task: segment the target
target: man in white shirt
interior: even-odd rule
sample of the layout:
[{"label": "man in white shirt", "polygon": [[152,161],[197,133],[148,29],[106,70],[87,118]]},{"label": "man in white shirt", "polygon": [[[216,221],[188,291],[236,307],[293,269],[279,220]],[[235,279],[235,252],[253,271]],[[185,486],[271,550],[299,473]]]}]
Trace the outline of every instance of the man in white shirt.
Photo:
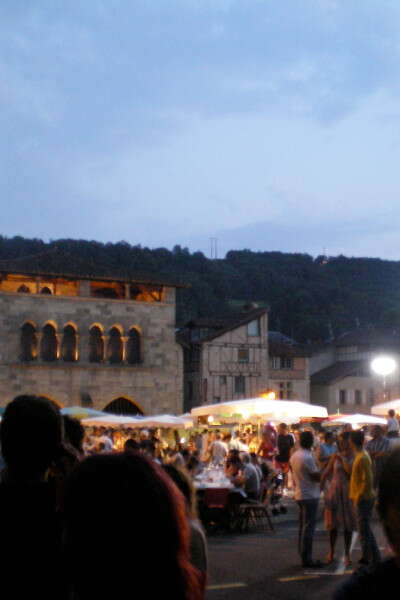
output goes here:
[{"label": "man in white shirt", "polygon": [[313,561],[312,554],[313,539],[315,531],[320,493],[320,473],[311,450],[314,441],[313,434],[309,431],[305,431],[300,433],[300,448],[290,457],[290,465],[292,472],[295,489],[295,498],[299,507],[299,551],[301,558],[303,567],[310,568],[315,568],[323,566],[320,561]]},{"label": "man in white shirt", "polygon": [[215,440],[210,447],[211,461],[215,464],[222,465],[227,457],[228,451],[227,445],[222,441],[222,437],[220,433],[218,433]]},{"label": "man in white shirt", "polygon": [[232,450],[232,449],[240,451],[242,450],[241,445],[242,447],[242,444],[240,440],[240,433],[237,429],[233,434],[233,438],[229,441],[228,446],[228,450]]},{"label": "man in white shirt", "polygon": [[390,438],[397,438],[399,435],[399,430],[400,428],[399,423],[396,417],[395,416],[395,411],[392,409],[388,411],[387,426],[387,437]]}]

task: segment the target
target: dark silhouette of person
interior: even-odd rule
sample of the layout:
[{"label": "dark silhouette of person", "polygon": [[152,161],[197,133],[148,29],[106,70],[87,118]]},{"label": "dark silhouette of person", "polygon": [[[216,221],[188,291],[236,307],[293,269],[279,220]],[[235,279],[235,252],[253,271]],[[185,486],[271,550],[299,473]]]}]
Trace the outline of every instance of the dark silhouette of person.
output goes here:
[{"label": "dark silhouette of person", "polygon": [[66,443],[67,442],[71,445],[73,449],[77,452],[80,457],[84,456],[83,444],[85,432],[84,428],[79,420],[68,415],[63,415],[64,433]]},{"label": "dark silhouette of person", "polygon": [[383,464],[379,482],[377,507],[380,519],[384,529],[392,551],[392,556],[368,568],[363,568],[355,573],[337,589],[334,595],[334,600],[375,600],[379,597],[391,597],[397,588],[400,575],[400,448],[396,448],[388,455]]},{"label": "dark silhouette of person", "polygon": [[50,598],[57,599],[63,597],[63,583],[61,553],[61,523],[57,509],[55,488],[48,480],[47,474],[51,465],[57,458],[61,450],[62,440],[62,419],[59,411],[53,402],[41,397],[25,395],[17,397],[6,408],[0,427],[0,437],[2,452],[6,466],[0,486],[0,500],[2,557],[1,580],[2,598]]},{"label": "dark silhouette of person", "polygon": [[[189,562],[189,526],[184,499],[167,474],[153,461],[141,453],[125,452],[123,453],[94,455],[81,462],[71,475],[66,487],[65,504],[65,551],[67,572],[70,576],[69,597],[75,600],[108,600],[121,597],[144,597],[148,600],[157,600],[167,595],[175,600],[200,600],[203,596],[198,572]],[[99,573],[99,561],[104,565]]]}]

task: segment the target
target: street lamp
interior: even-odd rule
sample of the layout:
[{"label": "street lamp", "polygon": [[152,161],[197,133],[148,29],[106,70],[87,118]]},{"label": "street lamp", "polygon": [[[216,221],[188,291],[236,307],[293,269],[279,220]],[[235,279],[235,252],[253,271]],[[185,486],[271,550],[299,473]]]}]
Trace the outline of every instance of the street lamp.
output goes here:
[{"label": "street lamp", "polygon": [[385,355],[381,355],[372,360],[370,365],[372,370],[378,375],[382,376],[383,382],[383,401],[387,400],[386,399],[386,377],[392,374],[397,368],[397,363],[395,359],[390,356]]}]

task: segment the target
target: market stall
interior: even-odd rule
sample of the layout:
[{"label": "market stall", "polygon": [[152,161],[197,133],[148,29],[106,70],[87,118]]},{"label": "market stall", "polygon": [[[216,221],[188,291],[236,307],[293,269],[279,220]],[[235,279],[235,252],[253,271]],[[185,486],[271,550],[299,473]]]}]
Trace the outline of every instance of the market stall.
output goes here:
[{"label": "market stall", "polygon": [[351,415],[341,415],[335,418],[324,421],[322,424],[325,427],[335,427],[344,425],[349,424],[356,428],[358,428],[367,425],[386,425],[386,419],[375,416],[368,415],[362,414],[353,414]]},{"label": "market stall", "polygon": [[108,415],[97,417],[93,417],[82,419],[82,425],[87,426],[113,428],[123,428],[134,427],[137,423],[140,417],[134,417],[108,414]]},{"label": "market stall", "polygon": [[104,417],[109,416],[105,412],[94,409],[89,408],[80,406],[69,406],[61,409],[61,414],[69,416],[80,420],[83,419],[99,417]]},{"label": "market stall", "polygon": [[278,400],[259,398],[249,399],[212,404],[193,408],[191,412],[192,416],[200,422],[206,420],[213,422],[217,421],[221,423],[230,423],[234,422],[241,423],[253,423],[259,421],[285,422],[288,424],[298,423],[301,419],[327,418],[328,414],[325,407],[310,404],[293,400]]},{"label": "market stall", "polygon": [[189,429],[193,427],[193,419],[189,416],[184,415],[180,416],[164,414],[162,415],[152,415],[138,418],[136,422],[129,426],[135,428],[145,428],[149,429],[153,428],[168,429]]}]

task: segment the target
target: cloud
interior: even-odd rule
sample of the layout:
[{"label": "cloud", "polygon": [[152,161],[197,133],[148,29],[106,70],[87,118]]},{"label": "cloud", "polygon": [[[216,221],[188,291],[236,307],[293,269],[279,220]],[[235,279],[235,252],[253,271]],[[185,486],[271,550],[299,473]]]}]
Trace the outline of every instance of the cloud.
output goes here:
[{"label": "cloud", "polygon": [[[254,240],[254,223],[269,223],[291,249],[295,236],[284,231],[298,232],[296,244],[311,247],[321,245],[317,235],[311,244],[312,231],[324,231],[327,247],[335,245],[340,224],[356,226],[361,214],[372,222],[381,212],[389,225],[398,213],[398,161],[399,31],[400,5],[394,0],[377,3],[372,0],[295,0],[291,2],[232,0],[163,0],[159,2],[114,0],[68,3],[61,1],[32,3],[7,0],[0,6],[0,122],[4,133],[0,143],[0,190],[9,205],[3,219],[3,234],[94,237],[160,245],[185,240],[194,245],[215,235],[251,246]],[[379,253],[392,252],[392,241],[382,235]],[[359,236],[375,251],[372,234],[364,231]]]}]

